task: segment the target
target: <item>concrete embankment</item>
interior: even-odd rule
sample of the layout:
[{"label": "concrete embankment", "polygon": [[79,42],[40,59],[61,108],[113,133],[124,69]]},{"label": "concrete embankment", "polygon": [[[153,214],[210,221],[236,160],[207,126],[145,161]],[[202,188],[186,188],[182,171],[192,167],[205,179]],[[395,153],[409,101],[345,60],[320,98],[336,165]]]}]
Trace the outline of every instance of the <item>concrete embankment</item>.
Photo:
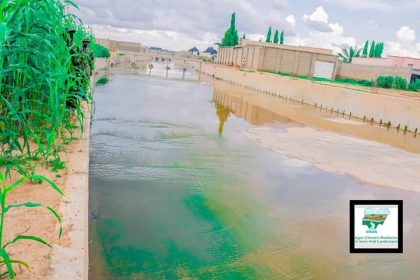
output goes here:
[{"label": "concrete embankment", "polygon": [[[67,151],[66,163],[68,171],[62,187],[65,193],[65,197],[61,202],[59,209],[63,220],[63,228],[64,232],[63,237],[59,244],[54,244],[50,259],[50,268],[49,279],[57,280],[68,279],[88,279],[88,267],[89,263],[88,248],[88,224],[89,210],[88,206],[89,198],[89,155],[90,119],[90,112],[86,107],[83,135],[81,139],[74,141],[70,150]],[[93,89],[96,82],[109,71],[111,64],[116,65],[124,63],[129,65],[136,60],[132,57],[125,57],[124,59],[114,58],[96,60],[96,70],[94,74],[91,78]]]},{"label": "concrete embankment", "polygon": [[386,90],[376,88],[360,87],[298,79],[296,78],[276,75],[271,73],[244,71],[234,67],[208,63],[203,62],[197,66],[198,70],[203,73],[222,80],[238,85],[257,90],[273,95],[289,99],[318,107],[362,119],[368,120],[372,120],[377,123],[388,124],[388,122],[394,127],[400,127],[403,131],[407,126],[407,130],[417,132],[420,128],[420,97],[403,96],[399,91]]}]

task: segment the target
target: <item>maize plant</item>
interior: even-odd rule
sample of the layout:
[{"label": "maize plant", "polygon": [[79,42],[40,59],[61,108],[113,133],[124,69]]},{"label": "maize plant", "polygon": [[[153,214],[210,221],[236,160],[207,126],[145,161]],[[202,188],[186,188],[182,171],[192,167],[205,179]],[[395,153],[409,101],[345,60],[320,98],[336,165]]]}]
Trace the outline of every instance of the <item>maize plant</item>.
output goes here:
[{"label": "maize plant", "polygon": [[[83,69],[83,63],[74,63],[85,60],[85,53],[80,51],[82,47],[82,40],[88,36],[93,41],[93,36],[84,28],[81,22],[77,17],[66,12],[66,5],[77,6],[70,1],[50,0],[11,0],[7,1],[1,0],[0,5],[0,133],[1,153],[0,157],[9,158],[17,156],[47,158],[52,155],[56,157],[59,140],[64,143],[72,140],[75,128],[82,128],[84,117],[82,107],[84,101],[91,102],[90,75],[92,69]],[[68,106],[68,100],[73,100],[73,106]],[[78,127],[73,121],[78,120]]]},{"label": "maize plant", "polygon": [[[46,210],[51,212],[53,216],[57,219],[60,225],[59,232],[59,237],[61,237],[62,231],[62,221],[60,216],[55,209],[49,206],[44,206],[40,203],[27,201],[22,203],[12,204],[7,204],[7,196],[28,179],[29,178],[23,177],[9,185],[6,185],[5,176],[0,172],[0,204],[1,207],[0,220],[0,278],[1,278],[7,275],[11,280],[15,278],[13,267],[15,265],[21,265],[29,269],[29,265],[25,261],[18,259],[11,259],[8,252],[8,246],[22,240],[30,240],[51,247],[51,245],[41,238],[37,236],[29,235],[16,235],[9,241],[4,240],[5,222],[6,214],[11,210],[15,208],[20,208],[24,207],[29,208],[37,208],[44,207]],[[41,175],[33,175],[29,180],[37,180],[45,182],[55,191],[61,195],[63,195],[63,193],[59,187],[52,181]],[[3,266],[6,269],[3,273]]]}]

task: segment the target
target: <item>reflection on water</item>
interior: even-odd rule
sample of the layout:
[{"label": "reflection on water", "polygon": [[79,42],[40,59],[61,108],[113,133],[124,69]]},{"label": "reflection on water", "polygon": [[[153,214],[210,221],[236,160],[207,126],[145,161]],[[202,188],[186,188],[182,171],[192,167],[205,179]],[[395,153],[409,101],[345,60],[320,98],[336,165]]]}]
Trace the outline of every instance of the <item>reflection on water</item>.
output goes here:
[{"label": "reflection on water", "polygon": [[215,95],[214,99],[216,103],[223,106],[238,117],[242,118],[255,125],[260,125],[264,123],[278,121],[284,123],[292,121],[296,123],[319,128],[334,132],[338,132],[394,146],[411,152],[420,153],[420,138],[414,136],[414,134],[383,126],[373,125],[369,122],[360,121],[362,120],[345,118],[340,114],[331,111],[302,104],[282,99],[259,92],[240,87],[235,86],[219,80],[215,80]]},{"label": "reflection on water", "polygon": [[[270,109],[278,106],[260,96],[252,97],[243,89],[217,84],[215,91],[211,85],[117,74],[107,85],[95,91],[96,110],[91,129],[90,168],[90,279],[342,279],[381,278],[415,279],[419,271],[415,265],[420,259],[419,245],[420,223],[419,193],[382,188],[358,182],[349,177],[321,171],[305,161],[285,156],[262,147],[242,133],[257,125],[267,123],[280,130],[292,124],[302,126],[314,116],[299,117],[292,104],[282,106],[280,111]],[[348,199],[405,199],[405,253],[401,255],[348,255]]]}]

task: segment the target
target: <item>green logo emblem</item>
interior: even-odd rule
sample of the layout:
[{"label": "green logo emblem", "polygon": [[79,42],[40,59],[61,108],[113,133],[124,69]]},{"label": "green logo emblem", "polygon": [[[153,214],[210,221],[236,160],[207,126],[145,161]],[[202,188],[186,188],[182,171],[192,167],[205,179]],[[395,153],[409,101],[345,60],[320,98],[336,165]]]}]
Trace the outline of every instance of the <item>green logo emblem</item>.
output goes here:
[{"label": "green logo emblem", "polygon": [[366,232],[367,233],[377,233],[377,229],[379,225],[383,225],[390,212],[388,208],[366,208],[364,212],[364,216],[362,220],[362,225],[367,226],[368,228]]}]

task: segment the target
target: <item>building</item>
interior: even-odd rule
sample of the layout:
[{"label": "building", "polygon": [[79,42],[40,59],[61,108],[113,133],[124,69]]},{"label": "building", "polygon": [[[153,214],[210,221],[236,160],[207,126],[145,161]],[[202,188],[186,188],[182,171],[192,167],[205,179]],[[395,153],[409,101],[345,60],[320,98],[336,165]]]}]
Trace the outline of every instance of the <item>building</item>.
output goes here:
[{"label": "building", "polygon": [[385,75],[392,70],[395,76],[401,76],[405,78],[409,83],[417,79],[420,79],[420,58],[407,57],[395,56],[389,56],[385,58],[369,58],[365,57],[353,58],[352,63],[354,65],[362,65],[367,67],[364,69],[379,69],[382,73],[382,75]]},{"label": "building", "polygon": [[109,39],[97,38],[96,37],[96,42],[106,47],[110,50],[111,54],[115,54],[118,51],[126,52],[145,53],[147,49],[147,47],[143,46],[139,43],[130,42],[118,41]]},{"label": "building", "polygon": [[352,64],[365,65],[379,66],[398,67],[411,67],[415,69],[420,69],[420,58],[407,57],[395,56],[389,56],[385,58],[374,58],[362,57],[354,58],[353,57]]},{"label": "building", "polygon": [[158,53],[163,51],[163,49],[159,47],[150,47],[149,50],[149,52],[157,52]]},{"label": "building", "polygon": [[250,41],[251,40],[240,40],[239,45],[234,47],[219,47],[217,63],[221,64],[235,66],[252,70],[275,72],[299,76],[318,77],[323,78],[334,79],[336,75],[338,60],[338,56],[334,55],[330,49],[314,48],[310,47],[283,45],[271,43]]},{"label": "building", "polygon": [[194,47],[189,50],[188,51],[193,55],[199,55],[200,54],[199,50],[195,47]]}]

